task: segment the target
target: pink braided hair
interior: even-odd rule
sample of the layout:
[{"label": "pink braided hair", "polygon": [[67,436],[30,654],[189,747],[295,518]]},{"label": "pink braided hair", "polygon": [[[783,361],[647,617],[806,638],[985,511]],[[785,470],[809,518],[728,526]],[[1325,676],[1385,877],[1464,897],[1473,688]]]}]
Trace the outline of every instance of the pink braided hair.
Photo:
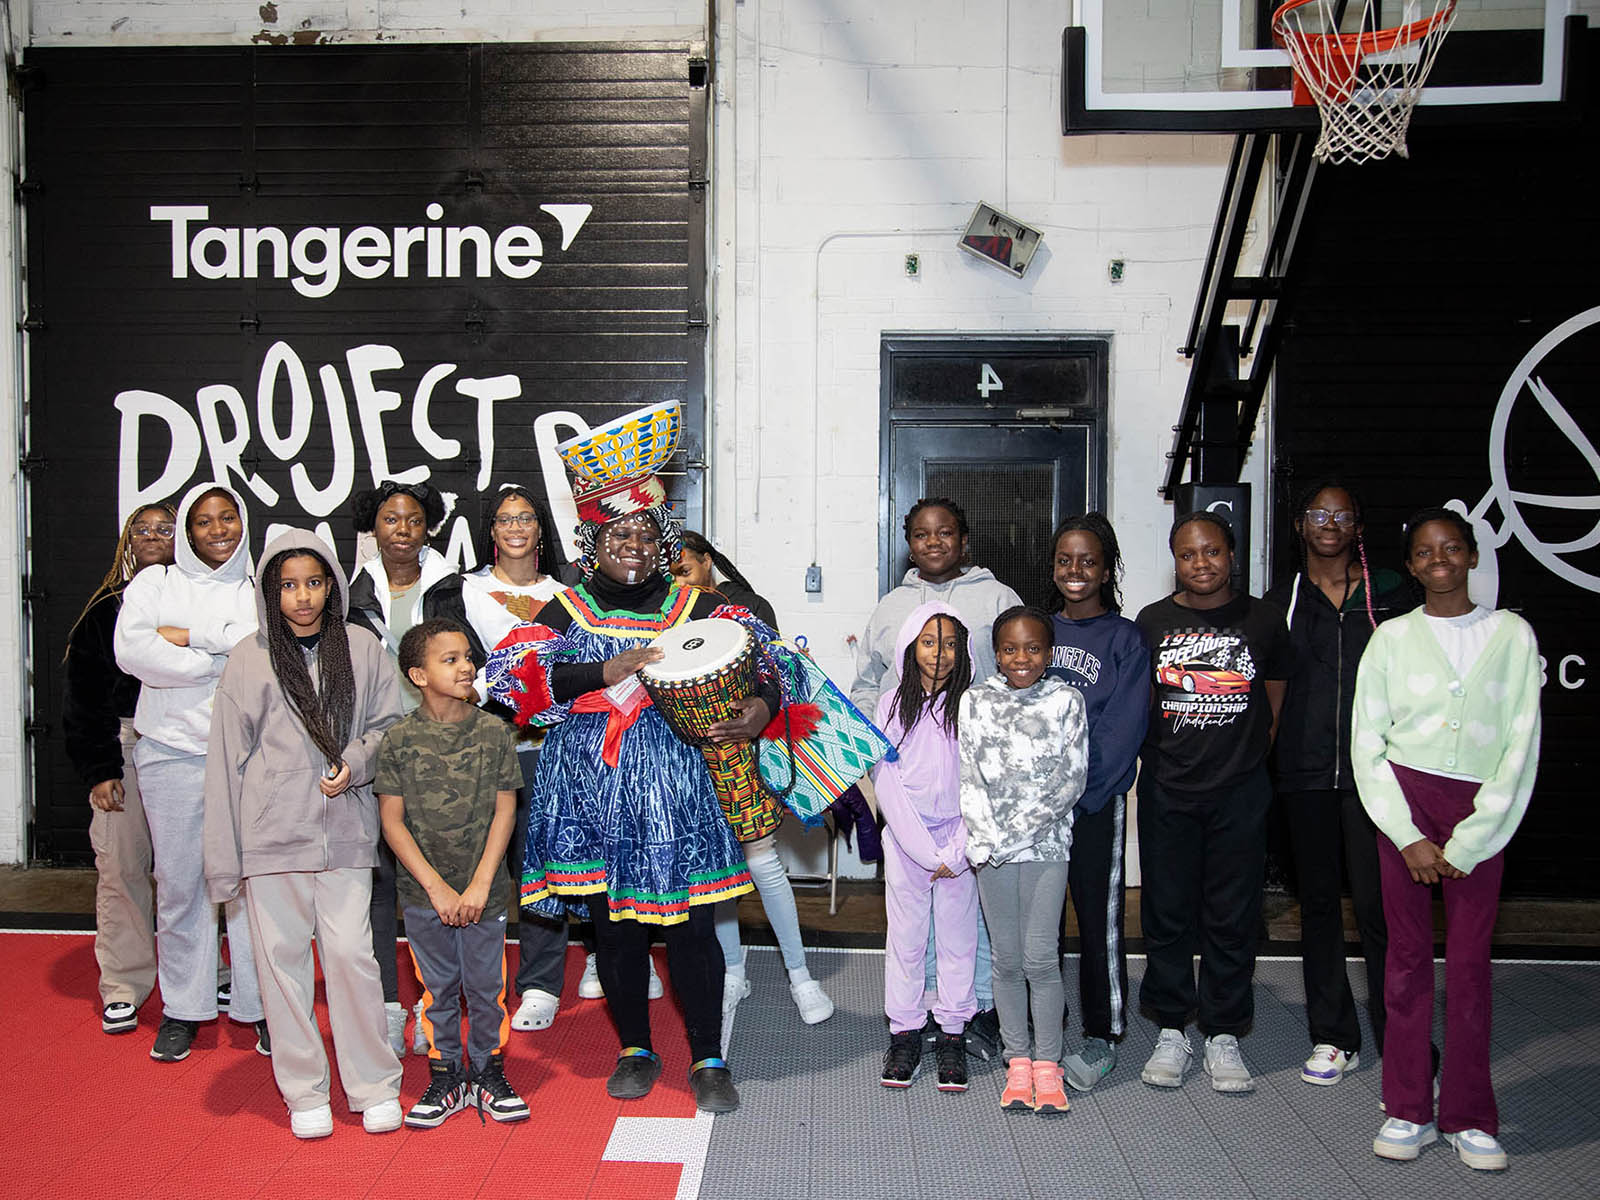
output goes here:
[{"label": "pink braided hair", "polygon": [[1356,544],[1361,564],[1364,588],[1364,599],[1370,625],[1375,631],[1377,624],[1373,608],[1371,579],[1363,537],[1358,533],[1356,537]]}]

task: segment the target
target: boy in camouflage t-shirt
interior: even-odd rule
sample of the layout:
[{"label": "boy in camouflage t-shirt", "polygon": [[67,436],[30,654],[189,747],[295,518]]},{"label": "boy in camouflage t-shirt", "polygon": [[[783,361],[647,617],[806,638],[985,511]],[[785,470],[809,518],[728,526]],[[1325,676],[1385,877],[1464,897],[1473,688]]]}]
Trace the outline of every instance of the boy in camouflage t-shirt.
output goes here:
[{"label": "boy in camouflage t-shirt", "polygon": [[[522,783],[512,728],[474,705],[475,666],[465,631],[457,622],[442,618],[425,621],[407,632],[398,650],[399,665],[421,694],[418,708],[389,728],[379,752],[375,784],[385,836],[402,869],[397,882],[410,948],[425,990],[423,1020],[429,1033],[431,1078],[427,1091],[405,1116],[407,1126],[430,1129],[473,1102],[499,1122],[527,1119],[530,1110],[505,1079],[502,1059],[506,1031],[504,935],[512,888],[502,865],[515,814],[515,791]],[[460,1018],[464,998],[468,1021],[467,1070],[463,1072]]]}]

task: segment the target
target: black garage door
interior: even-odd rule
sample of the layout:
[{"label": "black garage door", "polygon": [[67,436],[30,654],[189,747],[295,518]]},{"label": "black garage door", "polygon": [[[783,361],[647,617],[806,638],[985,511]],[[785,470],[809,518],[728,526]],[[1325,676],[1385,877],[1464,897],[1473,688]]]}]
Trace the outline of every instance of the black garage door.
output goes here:
[{"label": "black garage door", "polygon": [[549,445],[576,428],[667,397],[683,400],[689,430],[668,484],[689,520],[698,522],[703,418],[706,68],[687,44],[612,45],[43,50],[28,54],[25,83],[30,422],[34,856],[47,861],[87,860],[85,793],[61,752],[59,668],[70,623],[108,566],[121,516],[136,505],[225,473],[247,499],[256,551],[270,522],[329,527],[348,566],[355,556],[349,498],[381,477],[423,474],[456,502],[435,546],[461,558],[483,494],[512,479],[562,497]]}]

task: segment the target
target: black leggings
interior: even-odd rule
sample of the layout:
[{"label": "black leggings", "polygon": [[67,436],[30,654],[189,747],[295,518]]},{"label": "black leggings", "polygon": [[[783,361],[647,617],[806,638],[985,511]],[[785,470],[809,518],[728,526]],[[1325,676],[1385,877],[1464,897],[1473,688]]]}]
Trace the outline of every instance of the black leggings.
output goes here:
[{"label": "black leggings", "polygon": [[[660,928],[667,948],[669,976],[683,1014],[692,1060],[720,1057],[724,957],[715,933],[711,905],[692,906],[688,921]],[[622,1045],[652,1049],[648,994],[648,954],[653,927],[631,919],[612,920],[604,893],[587,898],[596,936],[596,968]]]}]

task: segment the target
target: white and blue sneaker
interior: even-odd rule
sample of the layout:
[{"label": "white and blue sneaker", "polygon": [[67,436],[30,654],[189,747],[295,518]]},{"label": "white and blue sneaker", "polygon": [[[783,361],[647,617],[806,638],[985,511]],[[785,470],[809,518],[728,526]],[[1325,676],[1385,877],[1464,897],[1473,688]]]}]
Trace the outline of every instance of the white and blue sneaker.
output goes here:
[{"label": "white and blue sneaker", "polygon": [[1393,1116],[1385,1121],[1373,1143],[1374,1152],[1377,1156],[1398,1161],[1411,1161],[1416,1159],[1423,1148],[1434,1143],[1439,1138],[1436,1123],[1416,1124]]},{"label": "white and blue sneaker", "polygon": [[1317,1044],[1302,1067],[1301,1076],[1303,1082],[1320,1086],[1331,1086],[1338,1083],[1346,1072],[1354,1070],[1359,1066],[1359,1056],[1357,1052],[1346,1053],[1332,1044]]},{"label": "white and blue sneaker", "polygon": [[1495,1137],[1481,1130],[1471,1129],[1443,1135],[1446,1140],[1455,1150],[1461,1161],[1474,1170],[1505,1170],[1508,1164],[1508,1155]]}]

